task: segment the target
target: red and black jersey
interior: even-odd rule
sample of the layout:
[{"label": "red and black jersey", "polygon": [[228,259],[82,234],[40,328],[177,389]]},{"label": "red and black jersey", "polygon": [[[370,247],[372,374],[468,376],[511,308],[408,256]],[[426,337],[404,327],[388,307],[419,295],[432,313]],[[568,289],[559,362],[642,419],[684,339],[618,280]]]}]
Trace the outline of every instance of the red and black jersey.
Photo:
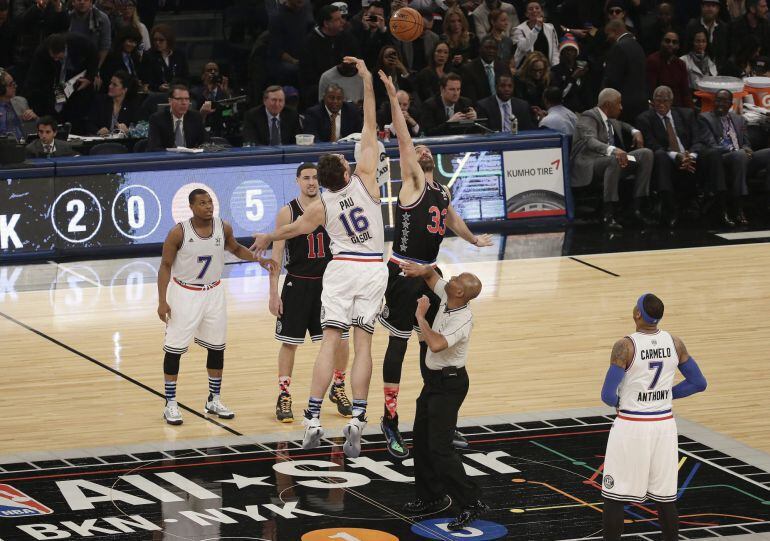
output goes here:
[{"label": "red and black jersey", "polygon": [[446,217],[451,200],[447,192],[439,183],[433,184],[426,180],[424,190],[417,201],[409,206],[397,205],[393,246],[393,259],[398,260],[399,257],[409,260],[416,260],[423,263],[433,263],[436,259],[446,231]]},{"label": "red and black jersey", "polygon": [[[332,257],[329,238],[324,228],[320,226],[312,233],[285,240],[285,267],[288,274],[300,277],[311,277],[316,278],[322,276],[328,263]],[[297,199],[292,199],[289,204],[292,215],[292,222],[296,220],[303,214],[304,210]]]}]

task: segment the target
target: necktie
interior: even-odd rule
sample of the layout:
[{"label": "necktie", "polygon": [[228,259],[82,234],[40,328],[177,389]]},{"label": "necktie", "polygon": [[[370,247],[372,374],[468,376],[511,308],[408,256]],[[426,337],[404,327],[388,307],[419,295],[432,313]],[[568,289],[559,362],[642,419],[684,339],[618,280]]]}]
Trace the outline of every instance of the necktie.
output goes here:
[{"label": "necktie", "polygon": [[278,123],[278,119],[273,116],[270,131],[270,145],[275,146],[279,146],[281,142],[279,131]]},{"label": "necktie", "polygon": [[445,111],[447,120],[451,118],[454,113],[453,110],[453,108],[448,106],[445,106]]},{"label": "necktie", "polygon": [[175,127],[175,147],[185,147],[185,140],[184,136],[182,132],[182,119],[177,119]]},{"label": "necktie", "polygon": [[338,138],[337,130],[336,126],[336,122],[338,115],[337,111],[330,114],[330,124],[331,122],[330,131],[330,142],[336,142]]},{"label": "necktie", "polygon": [[726,143],[730,150],[734,151],[739,148],[737,137],[732,123],[728,115],[722,116],[723,138],[723,144]]},{"label": "necktie", "polygon": [[616,143],[614,129],[610,121],[608,119],[607,123],[608,141],[608,145],[613,146],[617,146]]},{"label": "necktie", "polygon": [[485,69],[488,81],[489,88],[491,93],[494,94],[496,90],[495,85],[495,75],[493,67],[494,65],[490,64],[485,66]]},{"label": "necktie", "polygon": [[679,153],[681,150],[677,137],[672,124],[668,116],[663,117],[668,137],[668,150]]},{"label": "necktie", "polygon": [[510,103],[505,101],[502,105],[502,131],[505,133],[511,133],[511,122]]}]

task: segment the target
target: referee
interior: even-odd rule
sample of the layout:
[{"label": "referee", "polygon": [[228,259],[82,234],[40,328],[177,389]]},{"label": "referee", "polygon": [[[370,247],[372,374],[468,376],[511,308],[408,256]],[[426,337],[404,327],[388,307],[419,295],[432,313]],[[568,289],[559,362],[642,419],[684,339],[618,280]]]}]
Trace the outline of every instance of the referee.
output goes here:
[{"label": "referee", "polygon": [[416,318],[428,349],[424,362],[420,363],[424,384],[417,403],[413,432],[413,442],[416,500],[405,505],[404,511],[411,515],[421,515],[441,510],[448,506],[447,494],[461,509],[459,516],[447,525],[450,530],[461,530],[489,509],[479,498],[479,487],[465,472],[463,465],[452,444],[452,435],[457,422],[458,412],[469,390],[469,379],[465,368],[469,338],[472,327],[472,313],[467,303],[479,295],[482,286],[477,276],[465,272],[448,280],[443,280],[432,266],[406,262],[401,267],[406,276],[423,278],[432,291],[439,297],[441,304],[432,326],[427,321],[425,316],[430,306],[430,300],[424,295],[417,302]]}]

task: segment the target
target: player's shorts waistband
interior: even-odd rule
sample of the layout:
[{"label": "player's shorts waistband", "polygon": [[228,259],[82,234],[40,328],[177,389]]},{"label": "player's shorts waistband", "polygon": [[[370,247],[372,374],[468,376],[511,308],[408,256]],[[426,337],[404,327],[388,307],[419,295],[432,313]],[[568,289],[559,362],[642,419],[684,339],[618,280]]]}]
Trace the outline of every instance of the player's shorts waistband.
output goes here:
[{"label": "player's shorts waistband", "polygon": [[333,260],[344,261],[369,262],[377,262],[381,263],[383,260],[383,254],[381,253],[348,252],[340,252],[333,255]]},{"label": "player's shorts waistband", "polygon": [[673,418],[673,414],[671,409],[651,412],[639,412],[626,410],[618,410],[617,418],[625,420],[634,421],[650,422],[651,421],[661,421]]},{"label": "player's shorts waistband", "polygon": [[427,265],[436,266],[436,261],[426,261],[422,260],[401,255],[394,252],[390,257],[389,262],[392,262],[396,264],[411,262],[419,264]]},{"label": "player's shorts waistband", "polygon": [[220,284],[221,280],[218,280],[209,284],[192,284],[184,282],[176,278],[173,279],[177,284],[186,289],[197,291],[203,291],[212,289],[216,287]]}]

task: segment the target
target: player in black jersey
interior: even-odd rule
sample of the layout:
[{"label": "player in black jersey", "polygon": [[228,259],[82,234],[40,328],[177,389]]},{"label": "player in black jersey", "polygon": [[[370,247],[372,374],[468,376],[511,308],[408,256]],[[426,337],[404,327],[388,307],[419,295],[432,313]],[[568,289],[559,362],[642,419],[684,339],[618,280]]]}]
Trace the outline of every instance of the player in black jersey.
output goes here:
[{"label": "player in black jersey", "polygon": [[[424,294],[431,299],[431,308],[426,317],[431,324],[438,308],[438,299],[421,279],[405,277],[398,264],[408,261],[435,266],[436,259],[447,228],[468,242],[478,247],[491,246],[490,235],[474,235],[452,207],[450,191],[433,179],[434,163],[431,151],[424,145],[414,146],[402,112],[396,97],[396,90],[391,80],[380,71],[380,77],[387,89],[390,101],[393,123],[398,138],[402,184],[398,196],[392,254],[388,264],[389,278],[385,296],[386,304],[378,320],[391,332],[383,364],[385,412],[380,426],[387,440],[388,451],[399,459],[409,455],[398,428],[397,401],[407,343],[413,329],[418,329],[415,319],[417,300]],[[420,363],[422,369],[427,349],[424,342],[420,340]]]},{"label": "player in black jersey", "polygon": [[[275,338],[282,343],[278,355],[279,375],[279,394],[276,406],[276,417],[278,421],[286,423],[293,421],[291,394],[289,390],[297,346],[303,343],[307,331],[314,343],[323,339],[320,321],[322,278],[327,264],[331,259],[330,241],[323,227],[319,227],[312,233],[273,243],[272,257],[277,271],[270,274],[269,310],[277,318]],[[291,223],[304,213],[305,208],[320,197],[315,163],[302,163],[297,170],[297,182],[301,194],[278,212],[276,227]],[[343,334],[335,361],[334,379],[329,394],[330,400],[337,405],[338,412],[345,417],[352,417],[352,405],[345,392],[345,372],[348,359],[348,349],[347,332]],[[281,294],[278,296],[278,284],[282,259],[285,260],[286,276]]]}]

